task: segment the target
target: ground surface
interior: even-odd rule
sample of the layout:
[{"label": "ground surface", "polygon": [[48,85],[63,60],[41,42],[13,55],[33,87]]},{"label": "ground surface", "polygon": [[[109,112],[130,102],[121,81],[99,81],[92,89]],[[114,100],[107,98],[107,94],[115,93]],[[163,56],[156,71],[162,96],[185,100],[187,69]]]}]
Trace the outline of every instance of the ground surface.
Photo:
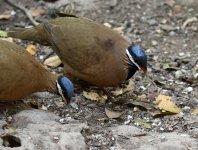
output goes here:
[{"label": "ground surface", "polygon": [[[87,148],[94,149],[108,149],[117,147],[117,149],[134,149],[138,147],[130,146],[132,140],[130,135],[122,135],[121,131],[128,128],[136,126],[152,136],[146,138],[158,137],[163,137],[165,132],[172,132],[165,137],[168,139],[175,138],[177,142],[182,140],[171,134],[181,133],[190,136],[188,141],[198,142],[198,116],[192,115],[192,111],[198,107],[198,63],[195,62],[198,60],[198,22],[196,18],[198,17],[198,2],[195,0],[184,1],[186,0],[149,0],[87,0],[64,0],[53,3],[39,1],[17,0],[15,1],[30,9],[40,8],[45,10],[43,14],[37,15],[34,19],[38,22],[42,22],[50,18],[56,17],[56,11],[63,11],[63,4],[72,3],[73,14],[85,16],[101,23],[109,23],[114,28],[119,27],[123,27],[124,36],[131,41],[139,44],[145,49],[148,56],[148,62],[153,67],[149,67],[147,77],[143,78],[139,72],[132,79],[135,85],[135,89],[107,102],[106,104],[85,99],[82,95],[82,91],[89,91],[95,87],[85,87],[79,84],[75,84],[79,89],[74,98],[75,102],[70,106],[64,106],[58,97],[44,93],[35,95],[30,98],[26,98],[30,101],[32,107],[49,111],[63,118],[71,118],[76,120],[81,124],[85,123],[89,128],[81,132],[84,137]],[[173,98],[173,102],[179,107],[182,108],[182,112],[174,115],[166,115],[159,113],[151,109],[154,99],[160,94],[166,95]],[[20,10],[14,9],[13,15],[7,19],[0,19],[0,30],[7,30],[19,27],[26,27],[32,24]],[[25,102],[18,102],[14,104],[0,103],[1,110],[0,119],[5,120],[6,116],[12,115],[17,112],[10,105],[19,105],[22,110],[27,108]],[[117,119],[109,119],[105,113],[105,108],[109,108],[118,111],[124,112],[122,116]],[[49,48],[37,45],[38,52],[35,56],[38,61],[43,62],[42,58],[48,54]],[[9,6],[1,0],[0,1],[0,14],[10,13],[13,8]],[[30,42],[16,40],[20,45],[25,46]],[[116,133],[118,127],[122,128],[124,124],[128,126]],[[51,70],[61,73],[61,67]],[[141,119],[147,125],[142,125],[137,119]],[[183,149],[183,147],[177,147],[173,149]],[[160,146],[154,148],[160,150]],[[119,139],[116,143],[114,138]],[[148,145],[145,145],[141,148],[143,149]],[[71,8],[66,8],[67,11]],[[133,129],[128,129],[127,132]],[[118,147],[118,143],[121,143]]]}]

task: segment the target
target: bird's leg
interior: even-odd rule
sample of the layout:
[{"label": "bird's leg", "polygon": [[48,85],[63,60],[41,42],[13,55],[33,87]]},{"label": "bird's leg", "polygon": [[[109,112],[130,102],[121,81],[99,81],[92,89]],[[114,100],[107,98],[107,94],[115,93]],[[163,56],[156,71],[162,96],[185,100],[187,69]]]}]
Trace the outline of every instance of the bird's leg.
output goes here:
[{"label": "bird's leg", "polygon": [[72,81],[74,81],[74,77],[71,72],[69,72],[67,68],[66,69],[65,65],[63,71],[67,78],[68,78]]},{"label": "bird's leg", "polygon": [[107,103],[115,99],[115,97],[113,95],[108,89],[104,88],[99,88],[99,90],[101,90],[106,96],[107,94],[107,99],[106,103]]}]

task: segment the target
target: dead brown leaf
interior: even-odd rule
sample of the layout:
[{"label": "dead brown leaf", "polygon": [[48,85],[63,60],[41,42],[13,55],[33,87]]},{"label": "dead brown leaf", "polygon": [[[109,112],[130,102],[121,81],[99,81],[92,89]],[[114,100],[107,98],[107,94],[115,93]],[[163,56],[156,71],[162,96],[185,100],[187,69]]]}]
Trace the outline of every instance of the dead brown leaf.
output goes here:
[{"label": "dead brown leaf", "polygon": [[41,15],[45,13],[46,10],[42,8],[35,8],[31,10],[31,13],[33,17],[36,17]]},{"label": "dead brown leaf", "polygon": [[110,110],[107,108],[105,108],[105,112],[108,118],[113,119],[119,118],[123,113],[124,112],[119,112]]},{"label": "dead brown leaf", "polygon": [[197,115],[198,115],[198,108],[195,108],[192,113],[192,114]]},{"label": "dead brown leaf", "polygon": [[105,102],[107,99],[107,95],[100,94],[100,95],[94,91],[93,90],[89,92],[85,91],[83,91],[82,95],[86,98],[90,100],[98,101],[102,103],[106,103]]},{"label": "dead brown leaf", "polygon": [[4,14],[0,15],[0,20],[3,19],[10,19],[11,17],[11,15],[7,14]]},{"label": "dead brown leaf", "polygon": [[44,65],[45,65],[52,67],[57,67],[62,63],[59,57],[57,56],[54,56],[50,57],[44,61]]},{"label": "dead brown leaf", "polygon": [[162,110],[162,111],[166,111],[174,113],[180,113],[182,111],[181,108],[177,107],[172,101],[172,98],[168,96],[163,95],[159,95],[156,99],[155,103],[157,104],[158,108]]},{"label": "dead brown leaf", "polygon": [[176,13],[180,13],[182,10],[182,6],[178,4],[176,6],[175,4],[175,9]]},{"label": "dead brown leaf", "polygon": [[105,24],[104,22],[104,25],[110,28],[113,26],[111,24],[106,22]]},{"label": "dead brown leaf", "polygon": [[31,44],[29,44],[26,49],[31,55],[35,55],[36,53],[36,46]]},{"label": "dead brown leaf", "polygon": [[151,103],[144,102],[138,101],[129,100],[131,101],[127,102],[127,105],[135,107],[133,106],[135,106],[139,108],[141,110],[153,110],[154,108],[153,104]]},{"label": "dead brown leaf", "polygon": [[118,33],[123,34],[124,33],[123,29],[125,28],[123,27],[117,27],[112,29],[118,32]]},{"label": "dead brown leaf", "polygon": [[179,68],[169,65],[171,64],[165,63],[164,63],[162,67],[164,70],[171,71],[175,71],[179,69]]},{"label": "dead brown leaf", "polygon": [[9,37],[7,38],[1,38],[1,40],[4,40],[10,42],[14,42],[13,38]]},{"label": "dead brown leaf", "polygon": [[135,118],[134,120],[134,124],[139,126],[145,129],[150,129],[152,127],[151,124],[148,123],[144,120],[140,118]]},{"label": "dead brown leaf", "polygon": [[168,115],[172,115],[173,113],[165,111],[156,110],[152,111],[154,110],[148,112],[154,117],[152,118],[158,118],[163,117]]},{"label": "dead brown leaf", "polygon": [[184,29],[190,24],[194,22],[197,22],[198,20],[198,18],[196,17],[191,17],[193,18],[188,18],[183,24],[181,28]]},{"label": "dead brown leaf", "polygon": [[118,96],[130,91],[133,91],[135,87],[135,85],[133,81],[131,79],[128,84],[127,83],[126,87],[122,88],[116,88],[116,90],[110,92],[115,96]]},{"label": "dead brown leaf", "polygon": [[173,0],[166,0],[166,4],[170,6],[170,7],[174,7],[173,6],[175,3],[175,1]]}]

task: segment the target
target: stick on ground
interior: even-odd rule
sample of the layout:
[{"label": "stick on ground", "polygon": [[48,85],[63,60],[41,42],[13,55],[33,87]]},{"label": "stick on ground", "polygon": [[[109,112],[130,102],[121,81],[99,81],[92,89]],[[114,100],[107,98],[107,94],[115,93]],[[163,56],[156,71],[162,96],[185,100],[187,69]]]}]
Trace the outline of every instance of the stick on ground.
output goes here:
[{"label": "stick on ground", "polygon": [[28,18],[30,21],[34,26],[39,24],[33,19],[33,18],[29,11],[24,7],[17,4],[9,0],[4,0],[4,2],[5,2],[11,6],[22,11]]}]

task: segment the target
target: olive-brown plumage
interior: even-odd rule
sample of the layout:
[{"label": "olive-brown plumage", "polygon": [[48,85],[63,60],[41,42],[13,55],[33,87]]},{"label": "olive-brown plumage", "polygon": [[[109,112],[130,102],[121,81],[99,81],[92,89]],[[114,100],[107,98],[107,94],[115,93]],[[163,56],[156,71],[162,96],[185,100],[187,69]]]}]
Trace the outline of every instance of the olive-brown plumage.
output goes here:
[{"label": "olive-brown plumage", "polygon": [[121,35],[107,27],[101,24],[99,24],[89,19],[80,17],[73,17],[69,17],[57,18],[48,22],[29,29],[24,29],[17,31],[12,32],[8,32],[8,36],[29,40],[33,40],[46,45],[51,45],[55,51],[61,59],[64,65],[65,71],[81,79],[90,83],[101,87],[108,86],[113,86],[117,85],[121,83],[133,75],[138,68],[134,64],[130,62],[129,58],[126,53],[126,50],[130,45]]},{"label": "olive-brown plumage", "polygon": [[25,97],[31,94],[32,93],[45,90],[58,94],[57,81],[59,78],[57,75],[53,74],[47,70],[40,64],[23,48],[13,43],[2,40],[0,40],[0,67],[1,65],[0,74],[0,78],[1,82],[0,87],[0,101],[20,100],[20,99]]}]

